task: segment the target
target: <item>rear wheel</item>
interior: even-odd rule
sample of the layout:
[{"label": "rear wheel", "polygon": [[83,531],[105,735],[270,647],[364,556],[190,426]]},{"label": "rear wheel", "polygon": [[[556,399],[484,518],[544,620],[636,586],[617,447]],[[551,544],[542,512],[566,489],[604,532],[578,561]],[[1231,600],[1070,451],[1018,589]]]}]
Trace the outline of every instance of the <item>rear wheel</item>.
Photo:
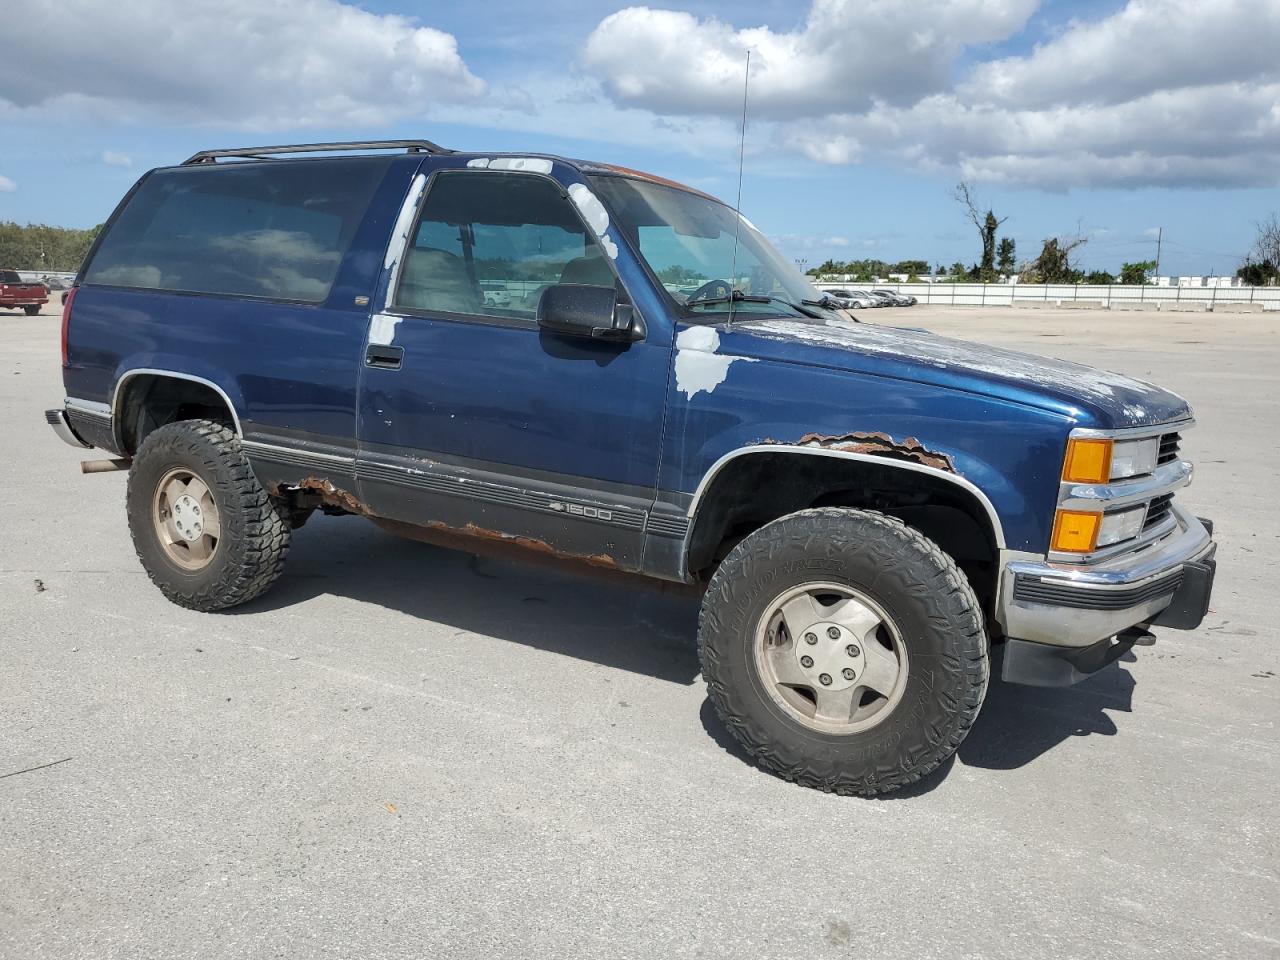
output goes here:
[{"label": "rear wheel", "polygon": [[28,316],[34,316],[40,314],[40,306],[36,305],[27,305],[22,308]]},{"label": "rear wheel", "polygon": [[933,770],[956,751],[978,714],[988,681],[987,643],[977,598],[953,561],[932,542],[894,518],[866,511],[826,507],[793,514],[763,527],[739,543],[716,571],[704,600],[699,627],[700,657],[709,695],[722,720],[765,769],[800,784],[843,794],[877,794],[901,788]]},{"label": "rear wheel", "polygon": [[238,605],[259,596],[279,577],[291,538],[288,513],[283,504],[270,499],[253,474],[233,432],[224,425],[206,419],[168,423],[149,434],[135,456],[130,471],[127,498],[128,521],[137,554],[151,579],[172,602],[195,610],[211,611]]}]

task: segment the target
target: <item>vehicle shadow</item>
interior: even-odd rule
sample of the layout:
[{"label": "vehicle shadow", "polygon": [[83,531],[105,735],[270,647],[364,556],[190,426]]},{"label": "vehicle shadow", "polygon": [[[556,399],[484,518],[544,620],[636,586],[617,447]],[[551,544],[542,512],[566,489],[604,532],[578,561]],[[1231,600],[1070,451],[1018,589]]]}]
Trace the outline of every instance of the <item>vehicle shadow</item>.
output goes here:
[{"label": "vehicle shadow", "polygon": [[247,616],[302,604],[320,595],[343,596],[422,620],[525,645],[683,685],[692,685],[699,673],[696,651],[698,598],[687,591],[634,577],[592,575],[590,568],[570,569],[533,562],[478,556],[394,536],[356,517],[331,518],[317,515],[295,534],[283,577],[263,598],[227,613]]},{"label": "vehicle shadow", "polygon": [[[1011,770],[1026,765],[1070,738],[1093,735],[1114,736],[1118,729],[1107,711],[1130,712],[1135,681],[1131,673],[1119,662],[1105,668],[1073,686],[1048,688],[1009,684],[993,679],[977,721],[957,754],[966,766],[995,770]],[[1127,652],[1120,660],[1133,663],[1137,657]]]},{"label": "vehicle shadow", "polygon": [[[285,575],[266,596],[228,614],[247,615],[291,607],[323,595],[346,597],[412,617],[683,685],[694,685],[700,675],[695,646],[699,597],[638,578],[584,576],[584,571],[478,556],[397,537],[357,519],[316,517],[295,535]],[[1006,684],[993,675],[983,709],[957,755],[963,765],[997,771],[1023,767],[1071,737],[1093,735],[1112,736],[1118,731],[1107,711],[1129,712],[1135,680],[1119,663],[1069,688],[1043,688]],[[709,701],[704,701],[699,718],[708,735],[728,754],[751,766],[754,760],[721,723]],[[935,790],[953,769],[954,757],[920,782],[882,799],[906,799]],[[998,658],[991,668],[998,677]]]},{"label": "vehicle shadow", "polygon": [[[1130,712],[1135,679],[1117,662],[1080,683],[1068,688],[1042,688],[1005,683],[996,676],[991,681],[983,708],[959,751],[920,781],[898,791],[875,797],[881,800],[905,800],[928,793],[944,783],[958,759],[964,766],[999,771],[1016,769],[1030,763],[1072,737],[1093,735],[1112,736],[1118,731],[1107,711]],[[723,751],[752,766],[756,763],[718,718],[710,700],[705,700],[699,717],[707,733]],[[1132,663],[1136,658],[1131,652],[1120,659]],[[998,661],[993,664],[993,672],[1000,670]]]}]

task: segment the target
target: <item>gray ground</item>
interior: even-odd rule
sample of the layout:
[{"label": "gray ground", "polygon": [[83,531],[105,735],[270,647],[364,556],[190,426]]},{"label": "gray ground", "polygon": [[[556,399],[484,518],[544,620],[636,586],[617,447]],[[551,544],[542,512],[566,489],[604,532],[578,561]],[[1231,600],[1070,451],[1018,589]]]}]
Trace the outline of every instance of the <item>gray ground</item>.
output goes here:
[{"label": "gray ground", "polygon": [[785,784],[751,767],[714,720],[697,673],[690,599],[461,555],[389,537],[356,518],[318,519],[299,532],[284,579],[266,599],[229,616],[192,614],[165,602],[135,561],[123,517],[124,474],[80,477],[76,455],[43,424],[42,409],[60,402],[56,318],[0,314],[0,776],[0,957],[900,957],[1274,957],[1280,954],[1276,794],[1280,667],[1272,609],[1280,554],[1277,524],[1279,317],[916,308],[875,318],[1081,360],[1162,382],[1192,398],[1200,423],[1184,447],[1200,468],[1186,501],[1218,522],[1221,566],[1213,613],[1198,632],[1163,632],[1158,645],[1070,690],[995,687],[957,761],[921,788],[880,801],[835,798]]}]

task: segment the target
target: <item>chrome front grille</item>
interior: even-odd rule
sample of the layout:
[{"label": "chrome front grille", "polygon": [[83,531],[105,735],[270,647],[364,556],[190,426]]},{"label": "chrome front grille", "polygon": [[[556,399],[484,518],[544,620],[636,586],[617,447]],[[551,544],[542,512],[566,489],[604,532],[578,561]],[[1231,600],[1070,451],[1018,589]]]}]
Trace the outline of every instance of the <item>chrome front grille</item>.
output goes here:
[{"label": "chrome front grille", "polygon": [[[1176,519],[1180,511],[1175,506],[1175,493],[1191,481],[1193,468],[1181,455],[1182,432],[1192,425],[1189,420],[1148,429],[1130,428],[1114,431],[1077,430],[1072,432],[1072,439],[1114,438],[1117,444],[1126,443],[1132,445],[1125,453],[1134,457],[1132,444],[1139,443],[1143,472],[1127,476],[1114,477],[1104,484],[1063,480],[1059,489],[1058,510],[1084,513],[1097,512],[1109,519],[1118,514],[1130,518],[1118,528],[1128,536],[1115,540],[1116,521],[1111,520],[1113,535],[1088,553],[1048,550],[1048,559],[1055,561],[1082,564],[1102,562],[1130,551],[1138,550],[1166,536],[1177,527]],[[1137,509],[1145,510],[1139,527],[1134,521]]]},{"label": "chrome front grille", "polygon": [[1149,505],[1143,527],[1144,532],[1149,531],[1161,524],[1171,514],[1174,493],[1168,493],[1153,498]]}]

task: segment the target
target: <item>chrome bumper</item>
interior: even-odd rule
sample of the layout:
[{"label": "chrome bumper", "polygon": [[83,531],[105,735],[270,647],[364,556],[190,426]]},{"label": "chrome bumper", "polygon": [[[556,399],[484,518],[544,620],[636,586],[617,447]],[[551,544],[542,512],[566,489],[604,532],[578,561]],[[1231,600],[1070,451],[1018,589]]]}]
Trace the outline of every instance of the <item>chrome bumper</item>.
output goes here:
[{"label": "chrome bumper", "polygon": [[1002,572],[996,614],[1006,637],[1058,647],[1079,648],[1094,645],[1139,624],[1150,624],[1169,606],[1183,583],[1186,565],[1209,561],[1216,547],[1209,532],[1201,521],[1175,504],[1172,511],[1177,523],[1173,532],[1144,549],[1087,565],[1017,559],[1006,563]]},{"label": "chrome bumper", "polygon": [[45,414],[47,423],[51,426],[59,438],[69,445],[79,449],[90,449],[92,445],[80,439],[69,424],[65,409],[56,409],[46,410]]}]

